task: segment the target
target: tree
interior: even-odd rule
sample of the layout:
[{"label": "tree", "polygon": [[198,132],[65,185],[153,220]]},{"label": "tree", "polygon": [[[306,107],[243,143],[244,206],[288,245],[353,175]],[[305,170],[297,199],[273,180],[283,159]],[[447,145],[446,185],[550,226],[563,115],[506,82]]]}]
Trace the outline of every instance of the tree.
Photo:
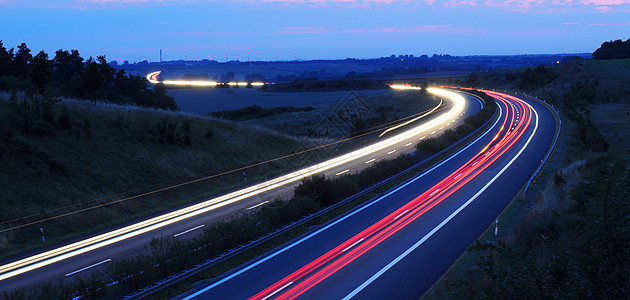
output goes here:
[{"label": "tree", "polygon": [[108,86],[112,84],[113,84],[114,78],[115,73],[116,75],[116,70],[108,64],[107,63],[105,55],[101,55],[97,57],[98,64],[101,75],[102,74],[104,81],[104,85]]},{"label": "tree", "polygon": [[84,67],[83,58],[79,54],[78,50],[65,51],[61,49],[56,51],[55,56],[52,61],[52,64],[55,75],[55,79],[59,82],[63,84],[67,84],[76,81],[81,78]]},{"label": "tree", "polygon": [[44,51],[40,51],[32,60],[30,67],[29,73],[28,73],[30,81],[37,85],[39,93],[43,96],[45,90],[46,84],[50,81],[52,72],[51,65],[50,61],[48,59],[48,55]]},{"label": "tree", "polygon": [[221,81],[224,82],[230,82],[234,80],[235,79],[235,75],[234,72],[231,71],[221,75]]},{"label": "tree", "polygon": [[621,59],[630,58],[630,38],[624,42],[620,40],[605,42],[592,54],[593,59],[599,60],[602,59]]},{"label": "tree", "polygon": [[2,40],[0,40],[0,77],[9,75],[10,73],[11,68],[11,64],[13,57],[13,53],[8,51],[7,50],[4,46]]},{"label": "tree", "polygon": [[104,79],[100,71],[99,66],[94,60],[90,57],[87,62],[87,66],[83,73],[82,80],[82,87],[93,97],[94,102],[96,106],[96,92],[102,88]]},{"label": "tree", "polygon": [[28,71],[28,66],[31,61],[33,57],[31,53],[31,50],[27,47],[25,43],[18,46],[18,50],[13,59],[13,75],[20,77],[27,77]]}]

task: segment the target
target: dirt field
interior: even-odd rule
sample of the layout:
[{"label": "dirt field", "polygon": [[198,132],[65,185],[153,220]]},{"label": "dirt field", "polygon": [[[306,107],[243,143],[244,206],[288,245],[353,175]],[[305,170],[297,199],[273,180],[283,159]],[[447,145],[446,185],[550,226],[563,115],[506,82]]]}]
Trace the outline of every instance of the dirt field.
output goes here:
[{"label": "dirt field", "polygon": [[[224,89],[216,88],[209,88],[203,89],[172,89],[168,90],[168,94],[174,97],[183,112],[187,112],[201,115],[207,113],[220,110],[232,110],[252,105],[258,105],[264,108],[283,106],[297,106],[299,107],[310,106],[314,107],[338,102],[342,100],[351,93],[347,91],[331,92],[267,93],[260,92],[256,89],[240,88],[228,88]],[[367,90],[354,92],[360,95],[366,95],[370,96],[385,93],[385,90]]]}]

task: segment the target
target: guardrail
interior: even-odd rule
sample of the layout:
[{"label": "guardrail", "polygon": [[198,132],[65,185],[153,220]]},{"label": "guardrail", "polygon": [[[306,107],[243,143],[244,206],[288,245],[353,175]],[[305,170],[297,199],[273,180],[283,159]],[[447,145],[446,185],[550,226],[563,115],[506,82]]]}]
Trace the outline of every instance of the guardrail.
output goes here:
[{"label": "guardrail", "polygon": [[[305,224],[358,198],[368,193],[413,171],[424,164],[441,156],[464,142],[486,127],[496,117],[496,109],[494,115],[481,126],[460,140],[441,151],[417,163],[395,175],[389,177],[363,190],[358,193],[344,199],[315,213],[305,216],[301,219],[288,224],[258,238],[198,264],[189,269],[177,273],[126,296],[122,297],[124,299],[141,299],[159,291],[171,285],[188,278],[224,261],[244,252],[300,226]],[[397,185],[401,185],[414,178],[411,178]],[[472,96],[479,98],[477,95]]]},{"label": "guardrail", "polygon": [[527,97],[541,103],[545,106],[550,107],[555,114],[554,118],[555,117],[558,121],[558,125],[556,131],[556,135],[553,143],[550,147],[545,157],[541,162],[538,168],[530,178],[527,183],[522,193],[523,198],[525,196],[528,189],[532,182],[546,164],[549,158],[555,149],[562,127],[562,121],[558,112],[553,105],[550,105],[544,101],[540,99],[530,96],[524,95]]}]

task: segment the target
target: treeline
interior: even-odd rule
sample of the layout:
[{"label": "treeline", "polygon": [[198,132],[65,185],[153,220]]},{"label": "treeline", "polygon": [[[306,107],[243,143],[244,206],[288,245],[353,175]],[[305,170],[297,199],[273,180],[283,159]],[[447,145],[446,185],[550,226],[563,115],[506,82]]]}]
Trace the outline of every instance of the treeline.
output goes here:
[{"label": "treeline", "polygon": [[277,114],[295,112],[304,112],[311,111],[315,108],[311,107],[281,107],[263,108],[257,105],[249,106],[234,110],[226,110],[216,111],[208,114],[213,117],[226,119],[236,121],[243,121],[252,119],[268,117]]},{"label": "treeline", "polygon": [[147,79],[140,75],[127,74],[124,70],[117,71],[107,64],[105,56],[98,56],[96,60],[91,57],[86,60],[80,56],[78,50],[57,50],[54,57],[50,60],[48,54],[42,50],[34,56],[24,42],[16,48],[7,50],[0,39],[0,91],[6,91],[17,90],[32,94],[38,93],[47,97],[53,96],[78,98],[105,101],[120,104],[128,104],[173,110],[179,110],[174,99],[166,94],[166,89],[158,84],[154,89],[150,89]]},{"label": "treeline", "polygon": [[579,148],[596,152],[606,152],[610,145],[601,132],[592,121],[591,119],[589,106],[595,103],[602,102],[606,100],[601,97],[602,93],[598,92],[599,81],[578,81],[571,85],[563,95],[562,100],[563,111],[570,120],[575,123],[576,127],[572,134],[572,138],[569,142],[570,145],[575,146]]},{"label": "treeline", "polygon": [[619,39],[619,40],[604,42],[592,55],[593,59],[599,60],[608,59],[623,59],[630,58],[630,39],[623,41]]},{"label": "treeline", "polygon": [[[90,277],[64,283],[52,283],[29,289],[24,288],[3,292],[3,297],[10,299],[39,299],[84,297],[89,298],[118,298],[171,275],[191,267],[210,258],[217,256],[310,214],[335,203],[406,169],[418,162],[442,150],[437,148],[430,151],[418,152],[414,155],[402,155],[394,159],[380,161],[358,173],[329,178],[322,175],[316,175],[306,178],[295,188],[293,197],[287,201],[279,200],[273,201],[259,210],[208,226],[199,237],[188,240],[180,240],[173,238],[153,239],[140,254],[107,264],[104,270],[93,273]],[[486,102],[487,112],[493,107],[492,102]],[[462,125],[469,129],[470,124]],[[450,138],[451,143],[458,140]]]},{"label": "treeline", "polygon": [[540,65],[533,68],[527,68],[524,72],[517,74],[510,73],[506,75],[506,80],[509,82],[515,82],[517,87],[520,89],[535,89],[547,84],[555,80],[559,75],[554,69]]},{"label": "treeline", "polygon": [[269,92],[282,92],[329,91],[363,90],[372,89],[385,89],[389,87],[385,84],[376,80],[362,79],[349,79],[327,80],[319,80],[315,78],[308,78],[304,79],[296,79],[292,82],[283,83],[263,86],[261,90]]}]

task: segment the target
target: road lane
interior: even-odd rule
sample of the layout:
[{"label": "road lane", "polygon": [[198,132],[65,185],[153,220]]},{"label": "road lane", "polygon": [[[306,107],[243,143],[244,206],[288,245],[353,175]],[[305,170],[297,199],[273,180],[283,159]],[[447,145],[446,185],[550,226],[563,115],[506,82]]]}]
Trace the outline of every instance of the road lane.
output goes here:
[{"label": "road lane", "polygon": [[[249,187],[247,191],[256,196],[241,196],[236,200],[231,196],[223,196],[222,199],[228,199],[229,206],[219,202],[214,210],[208,209],[207,205],[201,210],[206,209],[205,213],[199,213],[190,209],[194,214],[165,217],[161,216],[157,217],[165,224],[138,226],[128,231],[120,230],[115,234],[109,232],[105,234],[108,239],[93,243],[81,241],[81,245],[65,252],[54,249],[61,255],[55,255],[39,260],[27,257],[35,263],[25,264],[26,269],[16,269],[9,264],[0,265],[0,290],[35,283],[43,283],[54,280],[77,269],[112,257],[116,259],[133,253],[144,246],[151,238],[172,236],[196,226],[202,226],[212,220],[223,218],[234,212],[234,205],[239,209],[244,209],[268,200],[261,201],[260,194],[252,193],[255,189]],[[374,159],[385,157],[392,148],[401,148],[419,138],[424,129],[407,136],[396,135],[395,142],[379,147],[372,147],[377,150],[370,155]],[[365,165],[364,160],[370,158],[364,155],[327,169],[326,174],[330,176],[345,170],[351,170],[346,166],[351,166],[353,170],[357,170]],[[429,121],[434,123],[430,127],[436,127],[451,119],[455,120],[464,116],[467,111],[472,111],[480,109],[474,105],[477,100],[468,99],[467,103],[473,103],[473,109],[462,108],[443,122],[434,122],[436,117]],[[283,187],[280,181],[273,179],[262,184],[268,191]],[[312,174],[318,171],[315,167],[307,172],[299,172],[301,176]],[[458,125],[453,123],[452,127]]]},{"label": "road lane", "polygon": [[[504,121],[479,142],[474,144],[455,159],[409,185],[384,198],[380,198],[341,222],[329,227],[306,240],[250,269],[246,265],[242,270],[247,270],[232,278],[225,278],[199,294],[199,298],[264,298],[272,290],[291,281],[292,285],[275,294],[273,298],[282,297],[292,298],[301,295],[306,299],[341,298],[350,295],[359,298],[418,298],[493,220],[535,170],[540,157],[544,157],[555,131],[555,123],[550,112],[537,103],[530,103],[539,116],[532,113],[527,116],[541,126],[527,126],[513,134],[511,151],[499,156],[467,184],[454,190],[450,195],[406,225],[360,255],[340,261],[336,269],[331,267],[332,258],[322,259],[326,253],[334,252],[336,248],[351,248],[353,252],[367,241],[360,231],[373,225],[375,220],[391,216],[398,221],[405,215],[409,214],[405,205],[421,193],[437,195],[448,186],[438,187],[432,190],[426,188],[438,184],[437,179],[452,176],[461,182],[467,175],[456,170],[464,161],[478,153],[494,148],[499,132],[505,130],[514,130],[513,122],[524,124],[529,106],[516,100],[509,99],[514,105],[501,104],[505,114]],[[465,163],[464,167],[471,168],[485,163],[483,158]],[[247,288],[239,290],[233,288],[246,283]],[[300,284],[300,280],[308,281],[312,284]],[[350,254],[344,254],[340,257],[349,258]],[[375,280],[370,283],[370,278],[375,276]]]}]

